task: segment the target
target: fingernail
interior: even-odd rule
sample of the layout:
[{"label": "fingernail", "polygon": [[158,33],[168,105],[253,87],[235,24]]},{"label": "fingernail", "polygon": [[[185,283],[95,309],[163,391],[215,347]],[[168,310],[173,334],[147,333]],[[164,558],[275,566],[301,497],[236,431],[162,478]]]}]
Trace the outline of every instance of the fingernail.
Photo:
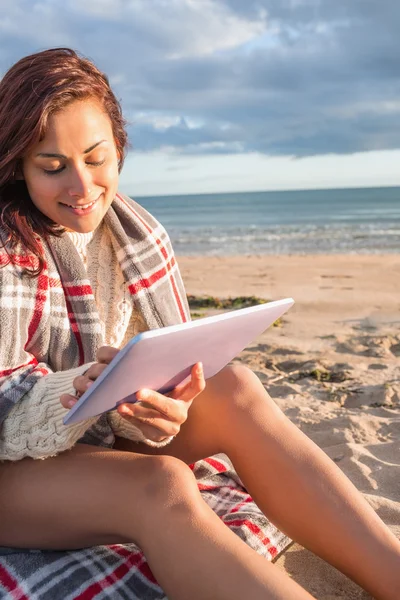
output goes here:
[{"label": "fingernail", "polygon": [[119,412],[124,415],[131,416],[133,416],[133,414],[131,410],[125,406],[121,405],[119,409]]},{"label": "fingernail", "polygon": [[74,400],[69,400],[67,403],[68,407],[71,408],[75,405],[76,401]]},{"label": "fingernail", "polygon": [[141,389],[139,393],[140,399],[144,400],[148,398],[149,398],[149,391],[145,389],[142,390]]},{"label": "fingernail", "polygon": [[197,373],[200,374],[203,372],[203,364],[201,363],[199,363],[197,367]]},{"label": "fingernail", "polygon": [[94,382],[93,381],[89,381],[86,385],[86,389],[87,389],[92,385],[93,385]]}]

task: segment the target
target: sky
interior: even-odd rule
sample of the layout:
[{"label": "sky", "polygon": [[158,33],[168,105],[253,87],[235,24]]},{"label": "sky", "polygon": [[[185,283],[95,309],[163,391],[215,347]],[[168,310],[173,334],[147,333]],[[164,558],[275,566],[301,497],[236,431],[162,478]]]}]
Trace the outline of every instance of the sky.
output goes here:
[{"label": "sky", "polygon": [[0,77],[21,57],[50,47],[68,46],[91,58],[108,76],[128,122],[130,148],[121,177],[120,191],[136,196],[260,190],[400,185],[400,2],[396,0],[84,0],[0,0]]}]

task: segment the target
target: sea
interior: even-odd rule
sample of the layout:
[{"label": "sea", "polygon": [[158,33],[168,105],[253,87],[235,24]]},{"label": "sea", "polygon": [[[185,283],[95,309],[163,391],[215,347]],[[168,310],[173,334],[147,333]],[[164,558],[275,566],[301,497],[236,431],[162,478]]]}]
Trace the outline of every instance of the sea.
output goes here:
[{"label": "sea", "polygon": [[264,254],[379,254],[400,252],[400,187],[389,188],[378,188],[284,191],[164,196],[134,198],[155,216],[167,229],[177,255],[214,255],[218,256]]}]

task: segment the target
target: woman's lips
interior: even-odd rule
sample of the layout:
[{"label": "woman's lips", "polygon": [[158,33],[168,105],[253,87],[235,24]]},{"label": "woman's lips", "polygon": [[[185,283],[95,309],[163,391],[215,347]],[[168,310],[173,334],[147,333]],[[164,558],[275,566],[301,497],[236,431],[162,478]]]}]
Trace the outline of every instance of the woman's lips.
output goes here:
[{"label": "woman's lips", "polygon": [[89,214],[93,210],[97,203],[100,197],[95,200],[89,203],[84,204],[80,205],[72,205],[61,203],[60,204],[74,214],[78,216],[83,216]]}]

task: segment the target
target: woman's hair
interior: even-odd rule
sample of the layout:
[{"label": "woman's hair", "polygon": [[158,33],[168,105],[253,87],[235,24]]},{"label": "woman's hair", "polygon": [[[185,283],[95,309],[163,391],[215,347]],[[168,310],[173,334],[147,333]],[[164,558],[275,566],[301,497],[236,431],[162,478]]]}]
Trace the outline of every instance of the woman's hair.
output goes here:
[{"label": "woman's hair", "polygon": [[89,60],[80,56],[73,50],[66,48],[54,48],[25,57],[12,66],[0,82],[0,225],[2,242],[8,253],[10,261],[13,262],[9,249],[21,244],[25,252],[32,254],[38,259],[38,267],[30,273],[35,276],[43,270],[44,258],[38,236],[45,238],[51,234],[60,235],[64,230],[40,212],[31,201],[24,181],[20,180],[22,157],[37,143],[44,138],[50,116],[66,107],[70,103],[77,100],[94,99],[100,103],[111,122],[119,160],[119,169],[122,168],[127,145],[127,135],[120,105],[110,87],[107,77]]}]

